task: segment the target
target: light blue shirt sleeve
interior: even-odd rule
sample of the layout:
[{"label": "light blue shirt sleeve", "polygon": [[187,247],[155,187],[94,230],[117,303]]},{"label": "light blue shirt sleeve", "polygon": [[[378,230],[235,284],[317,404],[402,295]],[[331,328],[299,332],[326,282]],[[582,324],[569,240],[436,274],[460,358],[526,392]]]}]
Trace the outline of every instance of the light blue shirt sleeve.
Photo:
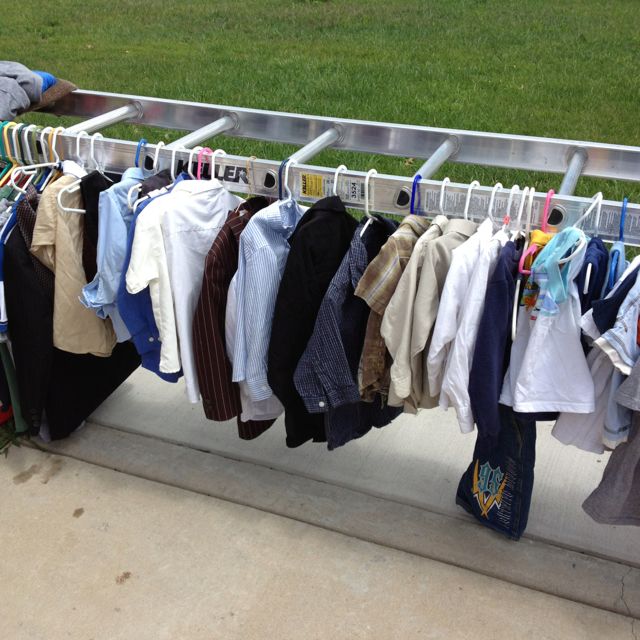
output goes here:
[{"label": "light blue shirt sleeve", "polygon": [[277,258],[271,248],[264,246],[244,257],[243,263],[237,274],[237,320],[233,378],[235,382],[246,381],[251,400],[258,402],[270,398],[273,394],[267,380],[267,360],[272,320],[280,278],[280,272]]},{"label": "light blue shirt sleeve", "polygon": [[130,335],[117,309],[116,300],[122,269],[125,259],[127,240],[127,228],[121,210],[122,203],[116,194],[108,190],[99,195],[99,212],[97,258],[97,273],[93,280],[84,287],[80,299],[81,303],[88,308],[93,309],[100,318],[111,318],[119,342],[130,339]]}]

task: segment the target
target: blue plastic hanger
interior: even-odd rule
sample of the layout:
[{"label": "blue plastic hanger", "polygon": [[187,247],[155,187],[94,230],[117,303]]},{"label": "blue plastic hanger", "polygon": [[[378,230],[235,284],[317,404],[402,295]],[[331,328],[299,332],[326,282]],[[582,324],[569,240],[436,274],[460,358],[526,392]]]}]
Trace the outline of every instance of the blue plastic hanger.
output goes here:
[{"label": "blue plastic hanger", "polygon": [[[615,284],[618,264],[621,256],[621,253],[619,249],[613,249],[611,252],[611,260],[608,277],[608,289],[611,290]],[[621,212],[619,231],[619,241],[624,243],[624,228],[626,217],[628,199],[626,196],[623,200]]]},{"label": "blue plastic hanger", "polygon": [[419,214],[421,208],[419,184],[423,177],[418,173],[414,176],[412,188],[410,203],[410,213],[413,214],[416,212],[416,201],[417,203],[417,210]]},{"label": "blue plastic hanger", "polygon": [[141,150],[144,145],[145,148],[148,142],[145,138],[141,138],[137,145],[135,157],[135,167],[139,168],[140,166],[139,162],[140,160],[140,156]]}]

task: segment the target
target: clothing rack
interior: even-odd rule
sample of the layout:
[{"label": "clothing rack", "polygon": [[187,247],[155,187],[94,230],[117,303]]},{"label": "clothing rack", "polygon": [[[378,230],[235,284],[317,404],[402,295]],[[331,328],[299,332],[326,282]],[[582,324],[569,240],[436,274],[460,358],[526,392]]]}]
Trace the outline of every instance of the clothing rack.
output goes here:
[{"label": "clothing rack", "polygon": [[[429,179],[446,162],[453,162],[564,174],[553,203],[552,222],[558,229],[577,220],[591,203],[591,199],[571,195],[580,176],[640,182],[640,147],[356,120],[305,115],[84,90],[76,90],[52,106],[50,114],[90,118],[68,128],[58,136],[57,149],[62,158],[75,158],[79,132],[92,133],[111,125],[122,122],[189,131],[185,136],[159,149],[151,144],[146,147],[146,154],[158,155],[158,167],[169,167],[173,161],[187,163],[195,158],[187,149],[220,134],[303,146],[290,156],[289,185],[296,199],[313,202],[333,192],[336,169],[303,164],[326,148],[395,156],[425,158],[424,164],[416,173],[422,177],[419,183],[421,206],[420,213],[430,215],[443,212],[452,217],[461,217],[469,196],[468,218],[479,220],[486,218],[493,187],[485,185],[471,188],[468,184],[449,182],[443,190],[443,182]],[[215,176],[235,192],[276,197],[281,186],[279,176],[282,161],[219,154],[215,160]],[[403,215],[409,212],[413,177],[376,174],[368,183],[371,208],[381,213]],[[133,165],[139,142],[104,138],[93,140],[95,156],[106,170],[121,171]],[[337,192],[349,207],[364,209],[366,172],[347,170],[338,176]],[[622,202],[603,200],[597,233],[603,240],[612,241],[619,238]],[[627,244],[640,246],[640,204],[628,204],[624,237]],[[497,220],[506,213],[511,189],[503,188],[496,191],[493,215]],[[532,228],[539,227],[546,193],[535,193]],[[596,233],[596,210],[584,223],[586,233]],[[89,153],[89,139],[79,143]],[[442,212],[439,203],[444,192]]]}]

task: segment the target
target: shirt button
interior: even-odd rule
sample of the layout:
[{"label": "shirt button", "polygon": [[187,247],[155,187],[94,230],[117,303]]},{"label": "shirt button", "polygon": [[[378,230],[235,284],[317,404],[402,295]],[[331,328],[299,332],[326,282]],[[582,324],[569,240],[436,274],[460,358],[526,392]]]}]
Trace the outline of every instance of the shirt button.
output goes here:
[{"label": "shirt button", "polygon": [[261,390],[265,391],[267,390],[267,386],[263,385],[261,388]]},{"label": "shirt button", "polygon": [[320,401],[318,406],[322,408],[325,406],[325,402],[324,401]]},{"label": "shirt button", "polygon": [[149,337],[148,340],[150,342],[154,342],[154,338],[153,337]]}]

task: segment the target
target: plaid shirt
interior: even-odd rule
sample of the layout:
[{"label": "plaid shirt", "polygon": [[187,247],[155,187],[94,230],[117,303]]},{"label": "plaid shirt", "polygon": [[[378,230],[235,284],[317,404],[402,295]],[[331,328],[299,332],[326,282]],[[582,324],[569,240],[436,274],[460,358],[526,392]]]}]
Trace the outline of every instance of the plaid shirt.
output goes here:
[{"label": "plaid shirt", "polygon": [[333,449],[365,434],[374,426],[379,427],[386,425],[400,413],[399,409],[388,407],[381,402],[361,402],[357,381],[358,367],[363,345],[369,309],[366,302],[352,295],[368,264],[396,228],[396,223],[380,217],[378,222],[369,226],[361,239],[362,224],[356,229],[349,249],[331,282],[320,308],[313,333],[297,366],[293,381],[309,413],[325,413],[325,427],[329,449]]},{"label": "plaid shirt", "polygon": [[363,350],[360,363],[359,389],[362,400],[373,401],[377,392],[387,397],[390,383],[391,358],[381,335],[382,318],[418,239],[429,228],[429,222],[426,218],[416,215],[407,215],[398,228],[367,267],[355,291],[355,295],[363,299],[371,309],[366,330]]}]

